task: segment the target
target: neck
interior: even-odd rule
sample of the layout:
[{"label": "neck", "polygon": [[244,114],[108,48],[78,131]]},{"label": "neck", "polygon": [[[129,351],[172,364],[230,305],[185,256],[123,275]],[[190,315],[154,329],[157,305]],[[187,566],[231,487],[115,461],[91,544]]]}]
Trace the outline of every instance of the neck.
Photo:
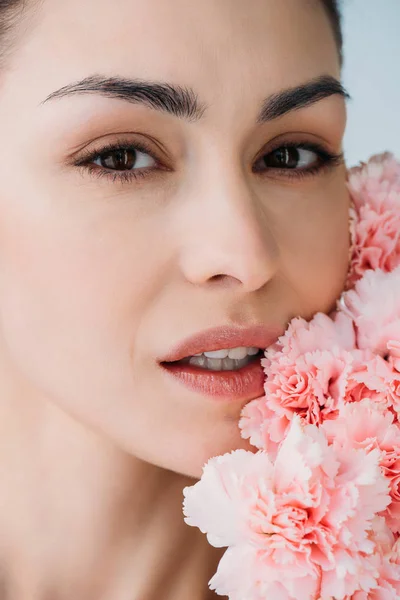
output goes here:
[{"label": "neck", "polygon": [[216,597],[208,591],[207,582],[215,571],[222,553],[208,546],[206,539],[199,531],[185,525],[182,513],[183,487],[195,483],[191,479],[153,466],[127,455],[59,410],[50,403],[13,389],[4,389],[4,378],[0,388],[0,455],[1,459],[0,504],[0,555],[5,591],[1,597],[11,600],[68,600],[83,598],[87,600],[157,600],[161,597],[165,600],[202,600]]}]

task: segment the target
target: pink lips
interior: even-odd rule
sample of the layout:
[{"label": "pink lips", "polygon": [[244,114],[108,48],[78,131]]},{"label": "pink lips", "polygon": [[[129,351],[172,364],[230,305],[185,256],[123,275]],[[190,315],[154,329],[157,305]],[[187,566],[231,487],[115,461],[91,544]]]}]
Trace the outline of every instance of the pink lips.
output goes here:
[{"label": "pink lips", "polygon": [[259,359],[236,371],[210,371],[192,365],[175,362],[202,352],[238,347],[257,347],[261,349],[265,349],[276,341],[282,331],[261,325],[257,325],[244,328],[226,326],[212,329],[193,335],[176,346],[165,356],[159,360],[164,371],[191,390],[214,398],[234,400],[250,400],[262,396],[264,392],[264,372]]}]

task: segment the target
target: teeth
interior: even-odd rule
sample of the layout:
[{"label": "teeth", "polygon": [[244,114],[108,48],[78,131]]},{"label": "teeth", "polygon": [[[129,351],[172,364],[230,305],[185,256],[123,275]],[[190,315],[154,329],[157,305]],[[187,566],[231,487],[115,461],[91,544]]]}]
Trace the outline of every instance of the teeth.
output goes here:
[{"label": "teeth", "polygon": [[235,360],[239,360],[243,359],[248,355],[252,356],[257,354],[259,351],[259,349],[254,347],[237,347],[230,349],[222,349],[214,351],[209,351],[202,353],[193,355],[197,357],[200,356],[204,356],[211,359],[221,359],[230,358]]},{"label": "teeth", "polygon": [[242,359],[238,360],[232,359],[228,357],[223,359],[209,358],[202,356],[194,356],[189,359],[189,364],[196,366],[201,367],[207,370],[218,371],[222,371],[237,370],[252,362],[251,356],[247,356]]},{"label": "teeth", "polygon": [[221,370],[221,365],[222,361],[221,359],[213,358],[208,358],[207,361],[207,367],[211,369],[212,370]]},{"label": "teeth", "polygon": [[223,359],[227,357],[229,351],[223,349],[221,350],[205,352],[204,351],[204,355],[208,358],[215,359]]},{"label": "teeth", "polygon": [[255,347],[251,347],[247,349],[247,351],[248,355],[253,356],[251,355],[256,355],[259,351],[259,349]]},{"label": "teeth", "polygon": [[224,359],[222,362],[221,370],[235,370],[236,366],[237,365],[239,361],[236,361],[228,357],[229,358]]},{"label": "teeth", "polygon": [[252,357],[259,353],[259,349],[255,347],[236,347],[238,348],[227,349],[223,349],[196,354],[185,359],[189,364],[203,368],[208,370],[221,371],[238,370],[253,361]]},{"label": "teeth", "polygon": [[239,360],[244,358],[248,355],[246,347],[236,347],[238,348],[230,349],[229,352],[229,358]]},{"label": "teeth", "polygon": [[194,357],[190,358],[189,363],[190,364],[202,367],[206,366],[205,365],[207,360],[208,360],[205,356],[201,355],[195,355]]}]

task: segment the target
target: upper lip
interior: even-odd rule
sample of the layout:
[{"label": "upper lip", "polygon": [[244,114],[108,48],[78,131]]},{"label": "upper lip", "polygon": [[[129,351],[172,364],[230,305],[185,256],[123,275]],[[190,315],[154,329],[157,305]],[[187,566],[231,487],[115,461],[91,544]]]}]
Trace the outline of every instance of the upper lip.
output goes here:
[{"label": "upper lip", "polygon": [[255,347],[264,349],[274,343],[282,332],[276,328],[264,325],[254,325],[247,327],[222,326],[206,330],[195,334],[187,338],[179,343],[168,352],[159,362],[174,362],[203,352],[240,347]]}]

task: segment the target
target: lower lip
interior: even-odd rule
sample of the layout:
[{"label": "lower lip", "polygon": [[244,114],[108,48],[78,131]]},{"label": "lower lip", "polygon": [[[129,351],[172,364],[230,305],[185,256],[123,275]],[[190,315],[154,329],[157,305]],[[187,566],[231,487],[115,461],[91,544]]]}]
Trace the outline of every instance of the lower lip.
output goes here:
[{"label": "lower lip", "polygon": [[249,400],[264,396],[264,386],[265,376],[263,368],[261,365],[261,358],[235,371],[213,371],[204,369],[187,364],[172,363],[168,364],[161,364],[164,370],[191,390],[218,399],[241,400]]}]

